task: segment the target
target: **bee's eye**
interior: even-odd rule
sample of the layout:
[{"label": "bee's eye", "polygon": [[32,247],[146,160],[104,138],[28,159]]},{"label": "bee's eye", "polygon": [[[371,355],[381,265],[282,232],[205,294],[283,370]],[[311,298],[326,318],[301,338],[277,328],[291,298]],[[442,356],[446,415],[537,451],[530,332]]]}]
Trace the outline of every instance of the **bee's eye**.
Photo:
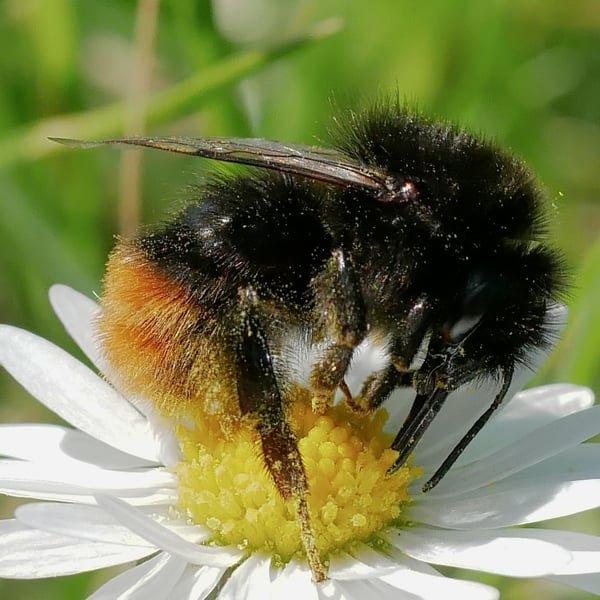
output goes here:
[{"label": "bee's eye", "polygon": [[398,193],[398,197],[399,201],[404,202],[412,202],[418,199],[419,193],[416,185],[413,181],[409,180],[404,180],[400,186]]},{"label": "bee's eye", "polygon": [[413,180],[405,179],[400,181],[390,177],[388,181],[389,185],[387,192],[379,197],[379,200],[386,203],[395,203],[402,204],[415,202],[419,197],[419,192],[417,186]]}]

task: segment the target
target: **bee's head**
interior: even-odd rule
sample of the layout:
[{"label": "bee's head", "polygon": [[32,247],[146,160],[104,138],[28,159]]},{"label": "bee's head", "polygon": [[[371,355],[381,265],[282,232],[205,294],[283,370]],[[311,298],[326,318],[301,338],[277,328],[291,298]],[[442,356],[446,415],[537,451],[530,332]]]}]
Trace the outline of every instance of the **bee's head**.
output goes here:
[{"label": "bee's head", "polygon": [[450,391],[468,381],[489,376],[496,377],[512,371],[517,364],[528,365],[528,358],[535,349],[543,348],[551,343],[554,324],[549,314],[550,309],[558,300],[556,291],[562,289],[563,271],[560,258],[546,247],[524,244],[513,244],[495,252],[495,256],[483,256],[463,273],[456,272],[449,275],[446,293],[442,291],[437,299],[439,318],[432,329],[427,354],[415,381],[422,394],[436,387],[447,387]]}]

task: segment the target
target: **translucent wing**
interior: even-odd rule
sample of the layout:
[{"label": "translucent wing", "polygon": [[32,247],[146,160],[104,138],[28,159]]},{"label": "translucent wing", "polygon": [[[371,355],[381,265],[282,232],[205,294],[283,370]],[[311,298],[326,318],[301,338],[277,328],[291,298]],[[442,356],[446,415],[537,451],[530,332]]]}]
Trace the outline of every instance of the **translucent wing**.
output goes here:
[{"label": "translucent wing", "polygon": [[69,146],[87,148],[102,145],[123,145],[145,147],[216,160],[243,164],[285,172],[340,186],[351,186],[355,185],[380,191],[383,195],[392,192],[393,183],[383,170],[365,165],[346,156],[336,150],[298,144],[288,144],[257,138],[195,138],[173,137],[130,137],[95,141],[83,141],[60,138],[50,138],[54,141]]}]

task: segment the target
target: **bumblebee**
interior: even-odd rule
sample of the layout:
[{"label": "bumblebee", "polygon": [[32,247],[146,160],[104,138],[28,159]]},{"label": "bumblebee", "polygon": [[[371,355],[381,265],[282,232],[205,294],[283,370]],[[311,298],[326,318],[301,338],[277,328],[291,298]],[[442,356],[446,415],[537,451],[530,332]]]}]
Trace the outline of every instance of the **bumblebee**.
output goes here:
[{"label": "bumblebee", "polygon": [[[307,484],[296,440],[286,419],[285,397],[291,379],[283,358],[290,336],[318,349],[310,375],[313,411],[323,411],[339,388],[353,409],[367,414],[383,404],[397,387],[410,386],[416,391],[411,410],[391,446],[398,454],[389,476],[405,462],[452,391],[473,380],[494,378],[500,388],[485,410],[423,488],[425,492],[437,484],[504,399],[516,366],[526,362],[529,351],[548,344],[551,326],[546,313],[564,289],[562,259],[545,241],[544,196],[525,164],[491,142],[449,123],[438,123],[392,102],[381,102],[370,109],[338,118],[331,149],[253,139],[128,138],[76,144],[122,144],[147,147],[254,167],[241,175],[217,176],[197,190],[197,197],[175,218],[131,240],[120,240],[109,259],[99,327],[109,365],[131,391],[159,398],[175,397],[179,403],[198,403],[223,415],[223,428],[248,415],[256,419],[265,465],[283,499],[294,499],[310,566],[317,581],[325,576],[311,533],[306,501]],[[388,364],[368,377],[359,394],[353,397],[344,380],[357,345],[372,336],[384,341]]]}]

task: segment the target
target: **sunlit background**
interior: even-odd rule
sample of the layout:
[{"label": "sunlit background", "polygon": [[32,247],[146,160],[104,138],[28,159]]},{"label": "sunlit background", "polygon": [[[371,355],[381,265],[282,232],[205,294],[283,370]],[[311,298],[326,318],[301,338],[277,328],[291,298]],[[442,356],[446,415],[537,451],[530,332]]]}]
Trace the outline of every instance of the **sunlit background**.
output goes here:
[{"label": "sunlit background", "polygon": [[[563,249],[574,274],[569,323],[563,339],[535,382],[566,381],[588,385],[600,393],[600,4],[597,0],[421,0],[380,0],[369,2],[302,0],[74,0],[0,0],[0,321],[27,328],[77,353],[48,306],[46,289],[54,282],[66,283],[91,296],[100,291],[104,263],[116,234],[164,218],[186,199],[186,184],[195,183],[213,166],[204,161],[148,151],[141,156],[112,149],[72,150],[49,142],[47,136],[90,138],[145,132],[191,136],[214,135],[256,136],[306,143],[325,141],[333,107],[357,107],[382,94],[397,91],[427,113],[451,119],[499,140],[524,158],[547,186],[556,244]],[[81,599],[114,572],[100,572],[53,580],[0,582],[0,598]],[[0,422],[55,420],[5,375],[0,374]],[[592,597],[559,586],[460,573],[499,586],[506,598],[582,599]],[[562,526],[600,533],[600,516],[592,513],[560,522]],[[0,516],[10,517],[15,501],[0,499]]]}]

